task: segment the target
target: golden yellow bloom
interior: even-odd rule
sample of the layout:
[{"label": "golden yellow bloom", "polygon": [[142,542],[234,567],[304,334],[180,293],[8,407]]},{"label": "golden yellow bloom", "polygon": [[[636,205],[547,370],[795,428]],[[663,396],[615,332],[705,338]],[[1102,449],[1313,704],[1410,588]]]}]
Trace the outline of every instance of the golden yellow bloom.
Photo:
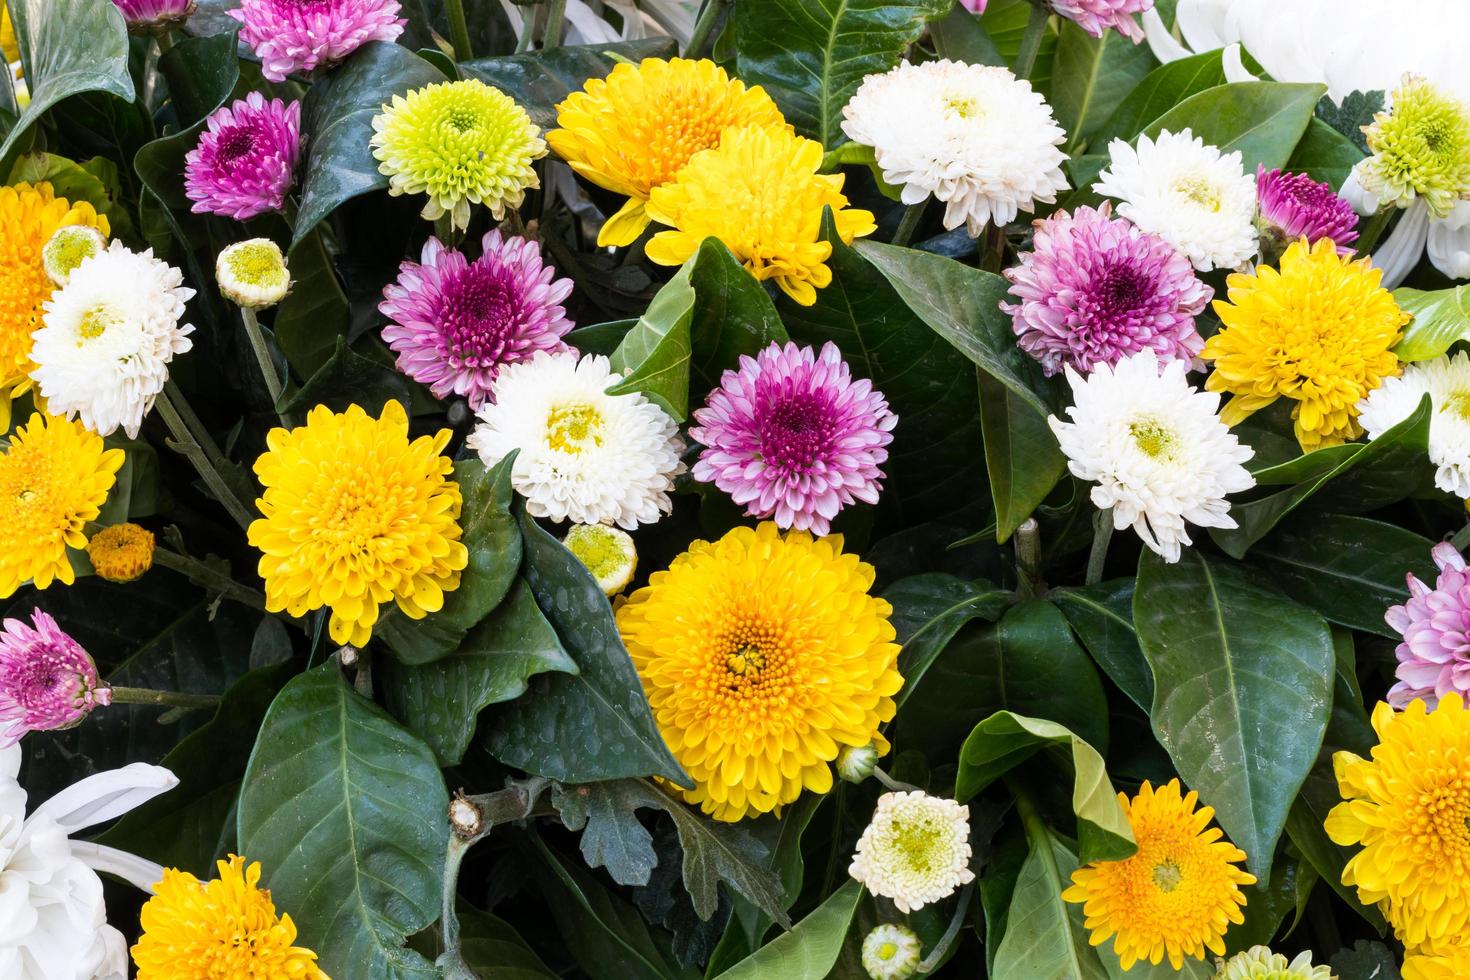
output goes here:
[{"label": "golden yellow bloom", "polygon": [[155,538],[152,532],[134,523],[121,523],[107,527],[93,535],[87,546],[87,552],[97,576],[111,582],[124,583],[135,581],[151,568],[155,546]]},{"label": "golden yellow bloom", "polygon": [[1363,904],[1379,904],[1407,947],[1451,944],[1470,934],[1470,783],[1470,712],[1464,709],[1458,693],[1445,694],[1433,713],[1417,698],[1401,713],[1380,702],[1371,718],[1379,739],[1368,761],[1344,750],[1334,756],[1334,767],[1343,801],[1328,814],[1324,825],[1330,838],[1341,846],[1363,846],[1345,865],[1343,883],[1355,887]]},{"label": "golden yellow bloom", "polygon": [[105,236],[110,230],[108,221],[87,202],[71,203],[55,196],[49,183],[23,184],[0,188],[0,433],[9,429],[11,398],[30,388],[32,333],[41,326],[41,306],[51,295],[54,287],[43,266],[42,250],[57,228],[64,225],[83,224],[98,228]]},{"label": "golden yellow bloom", "polygon": [[1206,949],[1223,956],[1223,936],[1229,924],[1243,922],[1241,910],[1246,901],[1241,886],[1255,883],[1255,877],[1234,866],[1247,855],[1224,838],[1221,829],[1209,826],[1215,811],[1210,807],[1195,808],[1199,797],[1192,791],[1182,797],[1178,779],[1155,789],[1146,781],[1131,804],[1125,793],[1117,796],[1128,815],[1139,849],[1133,857],[1120,861],[1092,863],[1076,870],[1062,899],[1082,904],[1091,944],[1098,947],[1115,934],[1114,948],[1125,971],[1141,959],[1158,965],[1166,954],[1174,970],[1181,969],[1185,956],[1203,960]]},{"label": "golden yellow bloom", "polygon": [[18,60],[20,56],[13,24],[10,17],[7,4],[0,2],[0,51],[3,51],[6,62],[13,62]]},{"label": "golden yellow bloom", "polygon": [[820,238],[824,205],[832,207],[838,235],[845,244],[876,229],[872,212],[847,208],[842,175],[817,174],[823,154],[821,144],[793,135],[788,128],[748,126],[726,130],[718,147],[696,153],[674,182],[653,188],[646,210],[651,218],[676,230],[658,232],[645,248],[652,262],[678,266],[695,253],[705,238],[719,238],[758,280],[771,279],[798,304],[812,305],[816,290],[830,284],[832,274],[826,263],[832,246]]},{"label": "golden yellow bloom", "polygon": [[652,189],[672,181],[695,153],[718,145],[722,132],[733,125],[785,125],[779,109],[759,85],[748,89],[711,61],[647,58],[638,65],[618,64],[606,79],[594,79],[557,106],[559,128],[546,134],[547,143],[578,173],[598,185],[630,198],[603,226],[598,237],[598,246],[625,246],[636,240],[650,222],[644,207]]},{"label": "golden yellow bloom", "polygon": [[268,434],[268,450],[254,464],[265,494],[256,502],[264,516],[249,525],[248,541],[263,552],[257,570],[266,583],[267,609],[299,615],[326,605],[332,609],[329,630],[335,643],[366,645],[382,604],[392,599],[409,618],[419,619],[442,608],[445,593],[457,588],[468,558],[458,521],[462,500],[451,461],[441,455],[452,434],[447,429],[409,442],[407,413],[397,401],[389,401],[377,420],[355,405],[339,415],[320,405],[310,412],[306,424],[289,431],[277,427]]},{"label": "golden yellow bloom", "polygon": [[1453,945],[1433,952],[1412,949],[1407,951],[1401,972],[1402,980],[1463,980],[1470,975],[1470,945]]},{"label": "golden yellow bloom", "polygon": [[1400,362],[1391,351],[1409,317],[1380,284],[1381,272],[1366,259],[1351,261],[1339,256],[1332,242],[1325,238],[1310,247],[1304,238],[1290,245],[1280,261],[1280,271],[1262,266],[1253,275],[1233,274],[1227,280],[1229,302],[1218,300],[1213,304],[1224,328],[1207,340],[1201,356],[1215,362],[1205,388],[1235,395],[1221,410],[1222,421],[1232,426],[1283,396],[1294,400],[1295,434],[1304,451],[1335,445],[1362,435],[1356,404],[1387,377],[1399,374]]},{"label": "golden yellow bloom", "polygon": [[269,892],[259,887],[261,867],[258,861],[247,866],[243,857],[231,855],[228,861],[217,861],[219,877],[206,883],[187,872],[166,868],[153,896],[141,909],[142,936],[131,950],[141,980],[241,980],[260,977],[275,980],[327,980],[312,950],[294,945],[298,932],[289,915],[278,916]]},{"label": "golden yellow bloom", "polygon": [[11,596],[28,579],[39,589],[45,589],[55,580],[72,585],[75,577],[66,548],[86,548],[85,524],[98,516],[125,458],[122,449],[106,449],[101,438],[76,422],[36,413],[12,435],[9,448],[0,458],[0,594],[0,598]]},{"label": "golden yellow bloom", "polygon": [[895,715],[893,696],[901,686],[890,603],[870,595],[874,568],[843,552],[841,535],[814,538],[806,532],[781,533],[772,521],[755,528],[737,527],[715,542],[696,541],[665,571],[657,572],[617,610],[618,624],[666,743],[697,785],[683,796],[717,819],[731,821],[772,811],[796,800],[804,788],[823,794],[833,787],[831,764],[842,747],[876,743],[881,753],[889,748],[877,728]]}]

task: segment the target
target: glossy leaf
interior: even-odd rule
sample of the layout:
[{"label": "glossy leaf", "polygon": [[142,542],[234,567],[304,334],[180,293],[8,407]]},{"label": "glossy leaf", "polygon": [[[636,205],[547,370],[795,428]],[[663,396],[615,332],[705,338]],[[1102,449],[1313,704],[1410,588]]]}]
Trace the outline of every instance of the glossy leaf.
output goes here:
[{"label": "glossy leaf", "polygon": [[690,281],[696,295],[691,326],[692,380],[698,387],[690,392],[693,402],[703,402],[706,393],[718,385],[724,371],[737,369],[741,355],[755,356],[773,343],[785,343],[788,339],[787,332],[769,295],[718,238],[706,238],[697,253]]},{"label": "glossy leaf", "polygon": [[992,976],[1024,978],[1028,980],[1108,980],[1109,975],[1089,940],[1089,933],[1083,923],[1082,907],[1060,898],[1078,864],[1076,856],[1061,841],[1045,831],[1032,843],[1015,885],[1006,918],[1006,930],[997,950]]},{"label": "glossy leaf", "polygon": [[1353,168],[1364,156],[1363,152],[1349,139],[1318,118],[1313,118],[1287,164],[1286,169],[1293,172],[1305,172],[1315,180],[1327,182],[1335,189],[1340,188]]},{"label": "glossy leaf", "polygon": [[1045,416],[1011,390],[976,367],[984,450],[995,515],[996,540],[1003,544],[1043,501],[1066,470],[1066,461]]},{"label": "glossy leaf", "polygon": [[297,390],[284,393],[277,408],[283,412],[306,412],[321,404],[337,413],[355,404],[371,415],[377,416],[389,400],[396,400],[407,409],[411,405],[413,390],[408,379],[380,360],[365,356],[348,347],[344,336],[337,335],[333,355]]},{"label": "glossy leaf", "polygon": [[1178,563],[1168,564],[1147,551],[1141,559],[1134,601],[1134,618],[1140,643],[1155,676],[1152,727],[1186,784],[1215,809],[1226,836],[1247,853],[1250,870],[1261,880],[1269,880],[1273,853],[1293,799],[1316,758],[1331,706],[1334,654],[1327,626],[1316,614],[1264,585],[1241,566],[1187,549]]},{"label": "glossy leaf", "polygon": [[1130,141],[1157,119],[1190,96],[1225,83],[1221,51],[1217,50],[1195,55],[1154,68],[1126,97],[1092,137],[1091,142],[1094,152],[1106,153],[1107,143],[1113,139]]},{"label": "glossy leaf", "polygon": [[695,291],[689,283],[693,268],[699,258],[697,253],[661,288],[613,353],[610,359],[612,370],[622,376],[618,383],[608,388],[610,394],[641,393],[657,404],[678,423],[687,419],[689,402],[690,364],[692,353],[691,327],[695,302]]},{"label": "glossy leaf", "polygon": [[782,934],[729,969],[719,974],[716,980],[823,980],[831,975],[862,894],[861,885],[850,879],[789,931]]},{"label": "glossy leaf", "polygon": [[1105,31],[1101,37],[1093,37],[1072,21],[1063,19],[1060,23],[1053,70],[1053,82],[1048,99],[1054,110],[1057,122],[1068,135],[1067,147],[1069,153],[1088,142],[1124,100],[1158,64],[1146,44],[1137,44],[1115,31]]},{"label": "glossy leaf", "polygon": [[373,703],[352,691],[333,662],[296,677],[276,698],[265,719],[247,769],[237,812],[240,850],[265,868],[263,882],[281,908],[290,909],[303,945],[316,950],[327,973],[368,979],[437,977],[431,963],[403,946],[406,937],[434,923],[440,912],[440,888],[446,845],[448,796],[431,750]]},{"label": "glossy leaf", "polygon": [[292,291],[276,309],[272,334],[288,363],[301,378],[311,378],[331,359],[339,343],[345,340],[350,328],[350,310],[349,303],[332,265],[331,258],[319,230],[297,242],[290,255],[290,270],[293,281]]},{"label": "glossy leaf", "polygon": [[1065,587],[1052,590],[1047,597],[1063,611],[1087,651],[1113,682],[1136,704],[1146,712],[1150,709],[1153,697],[1153,675],[1139,645],[1133,621],[1134,578],[1122,578],[1083,587]]},{"label": "glossy leaf", "polygon": [[1394,299],[1404,311],[1412,314],[1413,319],[1405,329],[1403,337],[1393,350],[1401,361],[1417,361],[1431,359],[1444,353],[1457,341],[1470,339],[1470,285],[1462,285],[1440,290],[1425,291],[1404,287],[1393,291]]},{"label": "glossy leaf", "polygon": [[1316,104],[1325,92],[1325,85],[1253,81],[1221,85],[1190,96],[1147,126],[1144,132],[1152,137],[1165,130],[1176,133],[1186,128],[1207,144],[1219,147],[1222,153],[1241,151],[1244,172],[1253,174],[1258,164],[1270,168],[1285,167],[1312,118]]},{"label": "glossy leaf", "polygon": [[996,588],[984,580],[968,582],[944,573],[924,573],[900,580],[884,591],[883,596],[894,607],[890,618],[903,648],[899,660],[899,669],[906,682],[895,699],[901,705],[949,642],[964,625],[976,619],[995,621],[1014,599],[1011,593]]}]

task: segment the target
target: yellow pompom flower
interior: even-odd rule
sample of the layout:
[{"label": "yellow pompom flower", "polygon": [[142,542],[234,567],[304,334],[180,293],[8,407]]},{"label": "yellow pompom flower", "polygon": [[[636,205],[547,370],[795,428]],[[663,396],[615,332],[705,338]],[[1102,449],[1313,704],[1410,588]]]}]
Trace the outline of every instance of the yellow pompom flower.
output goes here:
[{"label": "yellow pompom flower", "polygon": [[9,448],[0,457],[0,546],[0,599],[10,596],[28,579],[40,590],[57,580],[69,585],[76,581],[66,548],[84,549],[88,542],[83,528],[98,516],[125,458],[122,449],[106,449],[102,439],[79,423],[36,413],[11,436]]},{"label": "yellow pompom flower", "polygon": [[1371,720],[1379,740],[1367,760],[1345,750],[1334,755],[1334,770],[1344,801],[1330,811],[1324,824],[1330,839],[1342,846],[1362,845],[1344,867],[1342,883],[1355,887],[1363,904],[1379,904],[1406,947],[1451,944],[1470,934],[1470,715],[1455,692],[1444,695],[1433,713],[1417,698],[1399,713],[1383,702],[1374,709]]},{"label": "yellow pompom flower", "polygon": [[869,595],[875,570],[843,550],[841,536],[814,538],[807,532],[781,533],[772,521],[755,528],[737,527],[715,542],[697,541],[618,608],[618,624],[666,744],[697,785],[682,795],[719,820],[733,821],[770,812],[795,801],[804,789],[825,794],[833,786],[832,765],[842,747],[876,744],[882,753],[889,748],[877,728],[895,715],[893,696],[902,686],[889,602]]},{"label": "yellow pompom flower", "polygon": [[142,936],[130,951],[138,968],[138,980],[202,980],[206,978],[270,978],[274,980],[328,980],[312,950],[294,945],[298,931],[288,914],[278,915],[269,891],[258,887],[262,869],[258,861],[247,866],[243,857],[231,855],[228,861],[217,861],[218,878],[204,883],[190,873],[166,868],[154,894],[141,910]]},{"label": "yellow pompom flower", "polygon": [[1304,238],[1287,247],[1278,270],[1262,266],[1253,275],[1233,274],[1227,280],[1229,302],[1217,300],[1213,305],[1224,327],[1206,341],[1201,357],[1214,363],[1205,388],[1234,394],[1219,415],[1231,427],[1282,396],[1294,400],[1295,435],[1305,452],[1361,436],[1357,404],[1385,378],[1399,374],[1401,365],[1391,350],[1410,318],[1380,284],[1381,274],[1366,258],[1354,261],[1339,256],[1331,240],[1322,239],[1310,247]]},{"label": "yellow pompom flower", "polygon": [[823,155],[821,144],[792,134],[788,128],[747,126],[726,130],[717,148],[697,152],[674,181],[652,189],[647,207],[649,217],[674,229],[655,234],[645,249],[650,260],[663,265],[680,265],[695,253],[705,238],[719,238],[758,280],[771,279],[799,305],[812,305],[816,290],[829,284],[833,275],[826,264],[832,245],[820,239],[823,208],[832,207],[838,235],[845,244],[876,229],[872,212],[847,208],[842,175],[817,174]]},{"label": "yellow pompom flower", "polygon": [[1452,945],[1432,952],[1412,949],[1406,953],[1401,972],[1402,980],[1463,980],[1470,975],[1470,945]]},{"label": "yellow pompom flower", "polygon": [[93,535],[86,548],[95,573],[104,580],[117,583],[129,583],[138,579],[151,568],[155,547],[155,538],[152,532],[134,523],[120,523],[105,528]]},{"label": "yellow pompom flower", "polygon": [[421,216],[431,221],[449,213],[454,228],[467,228],[472,204],[485,204],[498,222],[508,208],[519,208],[526,189],[540,187],[532,162],[546,155],[546,144],[525,110],[501,90],[472,78],[428,85],[394,97],[372,121],[374,133],[370,141],[382,175],[389,176],[391,196],[424,193],[429,197]]},{"label": "yellow pompom flower", "polygon": [[59,227],[80,224],[95,227],[106,236],[110,230],[107,218],[97,213],[91,204],[56,197],[50,184],[42,182],[33,186],[24,183],[0,188],[0,434],[9,429],[11,399],[30,388],[32,334],[42,326],[42,304],[50,298],[55,287],[44,266],[43,249]]},{"label": "yellow pompom flower", "polygon": [[578,173],[597,185],[630,198],[604,225],[598,235],[598,246],[624,246],[634,242],[650,222],[645,209],[651,190],[672,181],[695,153],[718,145],[722,132],[733,125],[785,125],[781,111],[759,85],[748,89],[712,61],[647,58],[637,65],[619,63],[605,79],[594,79],[557,106],[558,128],[547,133],[547,143]]},{"label": "yellow pompom flower", "polygon": [[444,594],[457,588],[468,558],[458,521],[462,500],[450,460],[441,455],[452,434],[448,429],[409,442],[407,413],[397,401],[389,401],[376,420],[355,405],[338,414],[321,405],[311,411],[304,426],[289,430],[275,428],[267,436],[268,449],[253,466],[265,492],[257,503],[264,516],[250,524],[247,540],[263,553],[257,570],[266,584],[267,610],[299,616],[323,606],[331,607],[330,635],[337,644],[366,645],[382,604],[393,599],[403,613],[416,620],[443,607]]},{"label": "yellow pompom flower", "polygon": [[1125,971],[1142,959],[1157,965],[1166,955],[1173,969],[1181,969],[1185,956],[1203,960],[1207,949],[1221,956],[1225,951],[1223,936],[1230,923],[1242,923],[1245,900],[1241,887],[1256,882],[1254,876],[1236,867],[1247,855],[1224,838],[1221,829],[1209,826],[1214,814],[1212,807],[1196,807],[1199,798],[1193,790],[1183,797],[1177,778],[1155,789],[1146,781],[1131,802],[1122,792],[1117,796],[1128,816],[1139,849],[1135,855],[1122,861],[1094,862],[1076,870],[1062,899],[1082,904],[1091,944],[1098,947],[1115,935],[1114,948]]}]

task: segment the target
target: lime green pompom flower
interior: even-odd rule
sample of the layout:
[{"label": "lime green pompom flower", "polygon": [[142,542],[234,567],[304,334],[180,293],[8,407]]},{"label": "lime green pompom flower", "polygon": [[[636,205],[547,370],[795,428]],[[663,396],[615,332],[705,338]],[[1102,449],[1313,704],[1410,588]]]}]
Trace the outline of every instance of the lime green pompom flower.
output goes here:
[{"label": "lime green pompom flower", "polygon": [[1424,199],[1432,214],[1441,219],[1449,214],[1459,199],[1470,196],[1470,108],[1418,76],[1406,75],[1399,89],[1393,93],[1392,111],[1376,115],[1373,123],[1363,129],[1372,155],[1357,166],[1356,175],[1364,190],[1380,206],[1407,207],[1416,196]]},{"label": "lime green pompom flower", "polygon": [[471,204],[485,204],[499,221],[507,208],[520,206],[526,189],[540,187],[532,163],[547,153],[546,143],[524,109],[499,89],[474,79],[431,84],[394,98],[373,121],[374,135],[371,141],[380,172],[390,178],[390,195],[425,193],[429,197],[421,216],[432,221],[448,213],[456,229],[468,227]]},{"label": "lime green pompom flower", "polygon": [[1311,952],[1303,952],[1289,962],[1286,956],[1275,953],[1265,946],[1257,946],[1237,954],[1221,964],[1218,980],[1334,980],[1329,966],[1313,966]]}]

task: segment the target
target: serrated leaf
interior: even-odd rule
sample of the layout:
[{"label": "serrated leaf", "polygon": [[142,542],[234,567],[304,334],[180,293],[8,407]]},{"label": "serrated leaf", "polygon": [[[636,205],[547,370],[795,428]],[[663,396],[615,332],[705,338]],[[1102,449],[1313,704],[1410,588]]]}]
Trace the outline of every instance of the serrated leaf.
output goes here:
[{"label": "serrated leaf", "polygon": [[693,267],[698,260],[696,252],[658,292],[610,358],[612,370],[622,376],[618,383],[608,388],[609,395],[641,393],[660,406],[677,422],[684,422],[688,414],[692,345],[690,329],[694,312],[695,292],[690,282]]},{"label": "serrated leaf", "polygon": [[1456,342],[1470,338],[1470,285],[1462,285],[1440,290],[1425,291],[1404,287],[1393,291],[1394,300],[1406,312],[1412,314],[1413,318],[1393,352],[1400,360],[1408,362],[1431,359],[1444,353]]},{"label": "serrated leaf", "polygon": [[1334,103],[1330,98],[1320,101],[1316,108],[1316,115],[1334,130],[1348,139],[1365,155],[1369,152],[1363,128],[1373,122],[1374,116],[1385,108],[1385,92],[1377,90],[1365,92],[1355,90],[1347,94],[1340,103]]},{"label": "serrated leaf", "polygon": [[997,588],[985,580],[966,581],[945,573],[932,572],[903,578],[886,589],[881,596],[894,607],[890,619],[902,648],[899,660],[899,669],[904,678],[904,686],[894,698],[901,705],[948,643],[965,624],[976,619],[995,620],[1016,599],[1012,593]]},{"label": "serrated leaf", "polygon": [[289,910],[300,931],[300,943],[316,950],[327,973],[367,980],[437,977],[432,964],[404,945],[406,937],[432,924],[439,915],[441,882],[448,837],[448,795],[431,750],[375,704],[352,691],[333,662],[293,679],[274,701],[264,721],[245,776],[237,814],[241,852],[263,865],[263,881],[280,907]]},{"label": "serrated leaf", "polygon": [[1329,962],[1334,975],[1340,980],[1400,980],[1401,976],[1396,956],[1383,942],[1358,939],[1351,949],[1343,948],[1332,955]]},{"label": "serrated leaf", "polygon": [[792,928],[718,976],[715,980],[823,980],[831,975],[862,894],[861,885],[850,879]]},{"label": "serrated leaf", "polygon": [[1062,610],[1087,651],[1114,683],[1136,704],[1146,712],[1150,710],[1154,688],[1151,670],[1139,646],[1133,620],[1134,578],[1122,578],[1090,586],[1057,588],[1048,593],[1048,598]]}]

